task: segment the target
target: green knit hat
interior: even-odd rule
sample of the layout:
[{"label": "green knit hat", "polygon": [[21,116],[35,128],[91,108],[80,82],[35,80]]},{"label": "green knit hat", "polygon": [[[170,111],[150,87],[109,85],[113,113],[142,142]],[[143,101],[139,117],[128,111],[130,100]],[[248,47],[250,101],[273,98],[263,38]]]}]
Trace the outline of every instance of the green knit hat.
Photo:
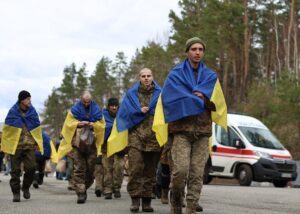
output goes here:
[{"label": "green knit hat", "polygon": [[185,48],[186,48],[185,52],[187,52],[189,50],[190,46],[196,43],[199,43],[203,45],[204,50],[205,52],[206,47],[204,42],[198,37],[194,37],[192,38],[191,38],[186,41]]}]

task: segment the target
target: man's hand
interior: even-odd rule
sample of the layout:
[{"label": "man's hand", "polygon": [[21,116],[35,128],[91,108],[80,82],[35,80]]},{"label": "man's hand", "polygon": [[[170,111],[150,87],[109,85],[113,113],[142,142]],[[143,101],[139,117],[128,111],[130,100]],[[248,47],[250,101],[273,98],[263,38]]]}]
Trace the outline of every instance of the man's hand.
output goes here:
[{"label": "man's hand", "polygon": [[93,128],[94,123],[93,122],[89,122],[88,125],[91,127],[89,128]]},{"label": "man's hand", "polygon": [[141,110],[143,113],[147,113],[149,111],[149,107],[145,106],[141,108]]},{"label": "man's hand", "polygon": [[204,99],[204,95],[200,92],[197,91],[193,92],[194,95],[201,98],[202,99]]},{"label": "man's hand", "polygon": [[80,128],[85,126],[90,124],[88,123],[90,122],[84,121],[80,121],[77,126],[78,127]]}]

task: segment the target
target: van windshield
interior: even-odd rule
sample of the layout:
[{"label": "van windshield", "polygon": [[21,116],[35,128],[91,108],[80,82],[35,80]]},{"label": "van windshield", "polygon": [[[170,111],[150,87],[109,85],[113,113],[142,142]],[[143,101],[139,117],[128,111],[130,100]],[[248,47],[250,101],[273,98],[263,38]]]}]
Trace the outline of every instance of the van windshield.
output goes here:
[{"label": "van windshield", "polygon": [[265,129],[250,127],[239,127],[239,128],[244,135],[251,144],[257,147],[267,148],[269,149],[284,150],[283,146],[281,145],[279,141],[269,130]]}]

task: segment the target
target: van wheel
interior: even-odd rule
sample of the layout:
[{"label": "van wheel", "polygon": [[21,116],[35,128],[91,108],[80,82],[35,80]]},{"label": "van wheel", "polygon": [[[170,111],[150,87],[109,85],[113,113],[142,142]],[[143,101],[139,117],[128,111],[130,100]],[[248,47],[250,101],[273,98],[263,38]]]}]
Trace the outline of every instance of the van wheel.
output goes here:
[{"label": "van wheel", "polygon": [[288,182],[289,181],[281,180],[274,180],[273,183],[275,187],[282,187],[280,188],[285,187],[286,187]]},{"label": "van wheel", "polygon": [[238,169],[237,179],[238,179],[240,185],[243,186],[250,186],[251,183],[253,179],[253,175],[251,167],[248,165],[242,164]]}]

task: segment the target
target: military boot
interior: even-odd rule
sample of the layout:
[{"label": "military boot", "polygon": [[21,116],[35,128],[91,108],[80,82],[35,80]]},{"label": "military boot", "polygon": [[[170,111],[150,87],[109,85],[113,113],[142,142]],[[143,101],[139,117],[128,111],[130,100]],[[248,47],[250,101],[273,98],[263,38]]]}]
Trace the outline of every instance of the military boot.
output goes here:
[{"label": "military boot", "polygon": [[203,212],[203,207],[198,203],[196,207],[196,212]]},{"label": "military boot", "polygon": [[39,189],[39,185],[37,180],[34,180],[33,183],[33,187],[37,189],[38,187]]},{"label": "military boot", "polygon": [[133,197],[131,198],[132,202],[132,203],[130,207],[130,211],[133,212],[138,212],[139,210],[140,202],[140,198],[138,197]]},{"label": "military boot", "polygon": [[102,193],[101,190],[95,190],[95,193],[97,197],[101,197]]},{"label": "military boot", "polygon": [[164,204],[168,204],[169,202],[168,195],[169,189],[162,189],[161,198],[161,203]]},{"label": "military boot", "polygon": [[118,191],[114,191],[114,197],[117,198],[121,198],[121,194],[119,190]]},{"label": "military boot", "polygon": [[20,192],[16,192],[14,193],[13,194],[13,202],[20,202]]},{"label": "military boot", "polygon": [[78,194],[77,202],[78,204],[82,204],[85,203],[86,199],[87,199],[87,195],[86,192],[84,193],[78,193],[77,196]]},{"label": "military boot", "polygon": [[28,189],[24,189],[22,190],[23,192],[23,197],[26,199],[30,199],[31,195],[29,191],[29,187]]},{"label": "military boot", "polygon": [[201,208],[202,210],[202,208],[197,202],[193,203],[192,201],[187,201],[187,205],[185,210],[185,214],[195,214],[197,212],[197,208]]},{"label": "military boot", "polygon": [[182,194],[179,192],[175,192],[171,191],[170,194],[171,210],[171,214],[182,214]]},{"label": "military boot", "polygon": [[143,197],[142,200],[142,211],[145,212],[153,212],[154,210],[151,206],[151,197]]}]

